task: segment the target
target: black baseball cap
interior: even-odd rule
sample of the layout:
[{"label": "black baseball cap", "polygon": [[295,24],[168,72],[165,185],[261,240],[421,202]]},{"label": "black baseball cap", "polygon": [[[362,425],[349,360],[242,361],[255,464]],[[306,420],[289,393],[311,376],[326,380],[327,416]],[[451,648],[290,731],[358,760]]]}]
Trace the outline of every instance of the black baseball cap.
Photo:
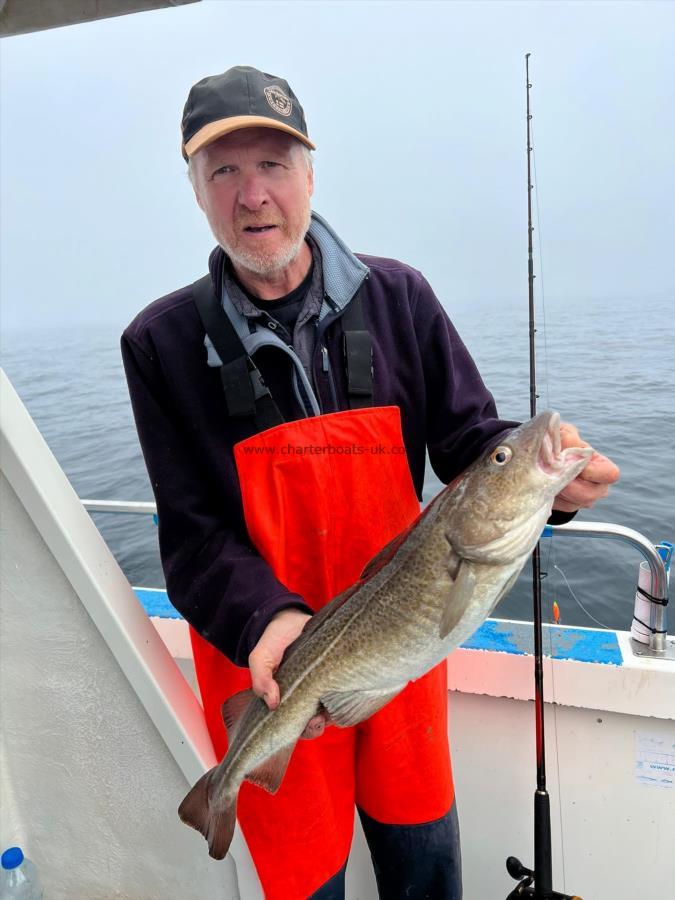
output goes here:
[{"label": "black baseball cap", "polygon": [[285,80],[248,66],[236,66],[221,74],[204,78],[191,88],[183,113],[182,124],[182,153],[186,161],[201,149],[224,135],[236,130],[255,127],[268,127],[285,132],[295,137],[313,151],[316,147],[309,139],[303,110],[295,95]]}]

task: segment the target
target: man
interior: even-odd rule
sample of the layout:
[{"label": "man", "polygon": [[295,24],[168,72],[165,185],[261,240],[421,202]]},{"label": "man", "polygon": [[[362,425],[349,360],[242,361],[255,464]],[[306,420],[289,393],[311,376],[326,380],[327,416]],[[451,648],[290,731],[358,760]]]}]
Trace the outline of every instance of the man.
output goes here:
[{"label": "man", "polygon": [[[207,720],[218,754],[228,746],[219,713],[223,699],[250,685],[274,709],[280,700],[274,673],[285,650],[317,609],[356,580],[366,562],[418,515],[427,449],[438,478],[447,483],[516,424],[498,419],[493,401],[450,321],[420,273],[397,261],[352,254],[322,218],[310,212],[313,176],[305,114],[286,81],[248,67],[237,67],[197,83],[190,92],[182,121],[183,150],[195,194],[218,243],[209,260],[210,276],[151,304],[124,330],[122,350],[137,427],[158,506],[160,547],[169,596],[191,625],[196,667]],[[331,728],[317,715],[297,745],[279,791],[272,797],[253,785],[242,786],[237,812],[268,899],[342,898],[356,802],[371,851],[381,897],[455,900],[461,896],[459,841],[447,739],[445,669],[441,665],[411,685],[376,715],[352,729]],[[596,456],[555,505],[564,514],[594,503],[619,475],[611,461]],[[563,434],[564,445],[581,443],[572,425]]]}]

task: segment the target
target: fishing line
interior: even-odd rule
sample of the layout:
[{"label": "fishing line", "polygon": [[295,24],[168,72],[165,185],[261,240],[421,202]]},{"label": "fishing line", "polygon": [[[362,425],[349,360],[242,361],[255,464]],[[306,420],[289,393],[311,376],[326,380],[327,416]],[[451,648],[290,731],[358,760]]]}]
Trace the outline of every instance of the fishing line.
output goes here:
[{"label": "fishing line", "polygon": [[554,562],[553,568],[559,572],[563,579],[572,597],[587,616],[604,630],[611,630],[608,626],[601,622],[590,613],[575,594],[570,585],[567,578],[561,568]]}]

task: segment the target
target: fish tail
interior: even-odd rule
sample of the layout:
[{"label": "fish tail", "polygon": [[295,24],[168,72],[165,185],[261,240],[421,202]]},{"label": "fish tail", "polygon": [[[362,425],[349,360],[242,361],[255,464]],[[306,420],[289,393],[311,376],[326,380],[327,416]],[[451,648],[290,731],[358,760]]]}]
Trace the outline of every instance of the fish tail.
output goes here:
[{"label": "fish tail", "polygon": [[232,841],[236,820],[236,796],[222,811],[216,812],[212,810],[209,798],[209,793],[211,777],[215,770],[214,768],[200,778],[181,803],[178,813],[183,822],[199,831],[208,841],[210,856],[216,859],[223,859],[226,855]]}]

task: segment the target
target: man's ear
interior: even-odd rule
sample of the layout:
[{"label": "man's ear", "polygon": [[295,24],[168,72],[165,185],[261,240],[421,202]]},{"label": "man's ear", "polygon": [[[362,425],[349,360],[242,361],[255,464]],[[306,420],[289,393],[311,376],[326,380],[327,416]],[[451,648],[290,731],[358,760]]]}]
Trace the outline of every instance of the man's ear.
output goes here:
[{"label": "man's ear", "polygon": [[308,166],[308,193],[310,197],[313,196],[314,188],[314,175],[312,166]]}]

